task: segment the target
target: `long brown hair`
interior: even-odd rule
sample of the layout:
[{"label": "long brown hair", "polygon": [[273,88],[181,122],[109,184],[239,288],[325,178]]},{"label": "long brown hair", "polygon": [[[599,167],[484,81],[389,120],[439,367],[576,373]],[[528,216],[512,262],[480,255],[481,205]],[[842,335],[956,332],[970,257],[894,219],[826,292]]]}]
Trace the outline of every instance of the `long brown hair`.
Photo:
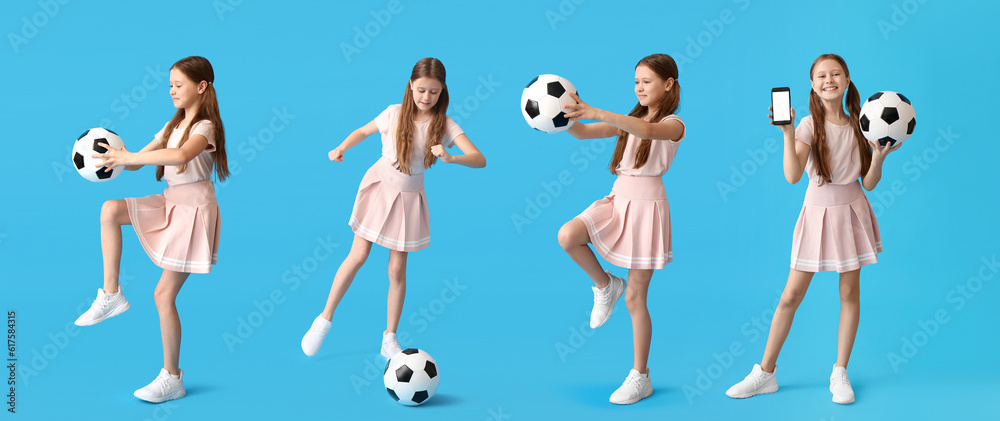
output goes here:
[{"label": "long brown hair", "polygon": [[[674,113],[678,107],[680,98],[680,88],[678,80],[678,68],[673,58],[666,54],[652,54],[640,60],[635,67],[643,65],[654,71],[662,80],[666,81],[671,78],[675,81],[673,87],[667,91],[657,108],[657,113],[647,121],[658,122],[667,116]],[[610,165],[611,173],[617,175],[616,169],[623,157],[629,133],[623,130],[619,130],[617,144]],[[637,169],[641,167],[647,162],[652,141],[648,139],[642,139],[640,144],[636,151],[634,168]],[[638,103],[628,115],[634,117],[645,118],[649,112],[649,108]]]},{"label": "long brown hair", "polygon": [[420,60],[413,67],[409,81],[407,82],[398,122],[396,137],[396,158],[399,170],[407,175],[411,172],[410,159],[412,154],[413,138],[415,127],[413,120],[417,112],[417,108],[414,102],[411,86],[413,82],[422,77],[432,77],[438,80],[443,87],[436,105],[433,108],[433,115],[428,129],[426,149],[424,153],[424,167],[429,168],[436,162],[436,158],[431,152],[431,147],[440,144],[445,132],[447,119],[446,112],[449,102],[448,90],[445,82],[446,74],[445,69],[441,61],[435,58],[428,57]]},{"label": "long brown hair", "polygon": [[[829,147],[827,143],[825,125],[825,111],[821,98],[810,88],[810,103],[809,107],[813,122],[813,133],[812,154],[815,167],[821,179],[820,185],[832,182],[829,158]],[[872,152],[861,131],[859,122],[861,105],[859,93],[852,80],[845,95],[845,101],[849,112],[850,122],[859,151],[861,162],[860,176],[864,176],[869,170],[872,158]],[[849,71],[843,58],[836,54],[823,54],[816,59],[810,68],[810,80],[812,80],[814,68],[823,60],[832,59],[842,66],[846,77],[850,77]]]},{"label": "long brown hair", "polygon": [[[216,93],[214,86],[214,71],[210,63],[206,58],[199,56],[189,56],[174,63],[171,68],[179,71],[196,84],[207,82],[207,88],[201,96],[201,102],[194,117],[185,129],[177,148],[181,147],[188,139],[192,128],[198,121],[209,120],[212,124],[214,129],[215,149],[213,156],[217,179],[223,182],[229,176],[225,148],[225,138],[223,124],[221,120]],[[177,127],[185,117],[185,109],[179,108],[167,125],[161,140],[161,147],[165,147],[173,129]],[[166,169],[162,165],[157,168],[156,178],[157,182],[161,180]],[[186,164],[178,167],[178,173],[183,173],[186,169]]]}]

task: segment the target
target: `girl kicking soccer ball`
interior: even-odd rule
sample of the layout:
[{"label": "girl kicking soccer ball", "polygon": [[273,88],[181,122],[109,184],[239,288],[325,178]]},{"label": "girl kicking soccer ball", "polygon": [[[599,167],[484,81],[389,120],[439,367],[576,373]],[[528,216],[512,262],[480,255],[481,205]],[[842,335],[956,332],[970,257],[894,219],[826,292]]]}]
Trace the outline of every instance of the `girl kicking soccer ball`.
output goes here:
[{"label": "girl kicking soccer ball", "polygon": [[[446,115],[449,97],[445,81],[445,67],[436,58],[424,58],[417,62],[406,85],[402,104],[391,105],[369,123],[353,132],[337,147],[328,153],[330,161],[342,162],[345,152],[376,132],[381,134],[382,156],[366,173],[361,182],[349,223],[355,235],[349,254],[336,273],[325,308],[314,320],[301,342],[302,351],[310,357],[317,353],[330,329],[333,314],[357,273],[366,260],[374,242],[390,250],[388,266],[389,285],[386,329],[383,333],[380,353],[387,359],[401,351],[395,335],[405,298],[407,253],[427,247],[430,241],[428,208],[423,186],[423,172],[439,159],[446,163],[454,163],[473,168],[483,168],[487,161],[457,124]],[[456,144],[464,155],[451,155],[444,150]]]},{"label": "girl kicking soccer ball", "polygon": [[[882,251],[878,225],[873,211],[862,189],[873,190],[880,180],[885,156],[899,147],[879,146],[864,139],[859,126],[860,97],[852,81],[845,61],[835,53],[818,56],[811,67],[810,115],[803,118],[795,131],[790,124],[780,126],[784,136],[784,171],[786,180],[793,185],[799,181],[804,169],[810,179],[803,206],[794,230],[789,277],[773,317],[763,357],[746,378],[729,389],[725,394],[734,398],[745,398],[778,390],[775,374],[778,355],[791,327],[795,311],[803,299],[814,273],[824,271],[838,271],[841,308],[838,335],[837,359],[830,378],[830,389],[835,403],[846,404],[853,403],[855,398],[846,370],[857,332],[860,312],[860,267],[876,262],[877,253]],[[849,114],[844,112],[845,97]],[[790,115],[794,122],[794,109]]]},{"label": "girl kicking soccer ball", "polygon": [[[664,53],[644,57],[635,67],[635,93],[639,102],[627,116],[591,107],[573,95],[579,104],[567,105],[567,117],[573,120],[592,120],[600,122],[590,124],[576,123],[567,132],[579,139],[617,137],[617,144],[610,166],[611,173],[618,176],[609,196],[595,202],[578,216],[565,224],[558,233],[559,244],[593,281],[594,303],[590,323],[592,328],[597,328],[607,321],[617,300],[623,293],[632,320],[634,356],[633,367],[622,386],[611,395],[610,402],[617,404],[631,404],[651,395],[653,391],[647,366],[652,327],[646,303],[648,287],[654,269],[660,269],[672,260],[669,210],[662,177],[669,167],[685,134],[684,122],[674,114],[679,103],[678,69],[673,59]],[[629,269],[627,281],[604,271],[588,243],[592,243],[600,255],[614,265]]]},{"label": "girl kicking soccer ball", "polygon": [[162,195],[106,201],[101,209],[101,238],[104,272],[104,287],[99,289],[94,304],[74,322],[80,326],[93,325],[128,310],[129,306],[118,283],[122,246],[121,225],[132,225],[144,249],[155,264],[163,268],[163,273],[155,289],[154,297],[160,320],[164,365],[152,383],[134,392],[135,397],[156,403],[184,397],[183,371],[178,368],[181,334],[180,322],[174,300],[190,273],[209,273],[217,258],[220,224],[219,210],[211,177],[214,168],[219,181],[225,180],[229,174],[226,158],[224,132],[214,86],[214,71],[208,59],[192,55],[177,62],[169,69],[170,94],[177,112],[147,146],[134,153],[104,145],[108,151],[94,156],[105,160],[97,166],[123,166],[128,170],[137,170],[144,165],[158,165],[156,180],[164,180],[168,183]]}]

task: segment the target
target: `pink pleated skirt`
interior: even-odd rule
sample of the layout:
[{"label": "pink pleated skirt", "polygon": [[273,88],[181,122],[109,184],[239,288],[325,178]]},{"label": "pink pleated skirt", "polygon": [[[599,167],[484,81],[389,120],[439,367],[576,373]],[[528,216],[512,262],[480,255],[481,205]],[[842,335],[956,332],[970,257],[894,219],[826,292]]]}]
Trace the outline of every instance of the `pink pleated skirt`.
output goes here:
[{"label": "pink pleated skirt", "polygon": [[155,264],[161,268],[177,272],[196,273],[210,273],[212,264],[216,264],[221,225],[221,221],[213,183],[208,180],[165,187],[164,194],[151,195],[139,198],[126,198],[125,200],[133,227],[144,249]]},{"label": "pink pleated skirt", "polygon": [[380,158],[366,173],[361,182],[349,223],[355,234],[367,240],[393,250],[409,252],[425,248],[430,244],[429,215],[422,174],[410,175],[400,172],[384,158]]},{"label": "pink pleated skirt", "polygon": [[669,208],[662,178],[651,176],[633,176],[619,175],[610,194],[604,198],[595,202],[578,216],[585,224],[592,243],[597,253],[616,266],[632,269],[660,269],[672,260],[671,237]]},{"label": "pink pleated skirt", "polygon": [[833,271],[842,273],[859,269],[861,266],[877,262],[877,254],[883,250],[876,218],[859,181],[844,185],[835,185],[827,184],[820,186],[810,183],[805,196],[803,207],[795,227],[791,256],[791,268],[808,272]]}]

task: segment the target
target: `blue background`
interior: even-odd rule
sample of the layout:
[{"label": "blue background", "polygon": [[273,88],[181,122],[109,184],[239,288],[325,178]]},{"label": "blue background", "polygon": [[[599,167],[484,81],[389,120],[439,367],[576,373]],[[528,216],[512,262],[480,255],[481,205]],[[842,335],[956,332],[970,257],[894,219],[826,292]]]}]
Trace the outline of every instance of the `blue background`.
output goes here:
[{"label": "blue background", "polygon": [[[0,4],[2,120],[7,147],[6,176],[0,178],[0,309],[17,311],[18,419],[164,419],[269,418],[484,419],[612,418],[871,420],[891,418],[986,419],[996,412],[998,363],[997,204],[995,158],[1000,150],[989,122],[995,116],[998,3],[953,8],[940,1],[763,2],[726,0],[621,4],[593,1],[391,3],[386,1],[344,2],[90,2],[42,0]],[[882,183],[868,195],[876,211],[886,252],[862,271],[863,316],[849,371],[858,402],[846,407],[830,403],[828,376],[835,357],[839,303],[834,273],[817,274],[779,361],[779,393],[738,401],[723,395],[762,355],[770,316],[787,276],[791,234],[806,186],[783,181],[779,131],[766,123],[770,87],[790,86],[798,120],[807,114],[808,68],[817,54],[842,54],[863,97],[882,89],[903,92],[915,103],[919,122],[914,136],[885,162]],[[665,181],[672,209],[674,262],[654,274],[649,299],[654,331],[650,360],[655,395],[635,405],[619,408],[606,402],[632,366],[631,327],[623,302],[604,328],[589,330],[590,283],[556,243],[557,228],[610,190],[611,140],[579,141],[566,134],[548,135],[528,129],[516,107],[523,85],[538,73],[556,73],[572,81],[592,106],[625,113],[634,105],[633,65],[654,51],[671,54],[680,63],[681,109],[689,132]],[[216,186],[224,223],[218,264],[209,275],[192,275],[177,300],[185,334],[181,357],[188,397],[157,406],[134,399],[131,392],[152,380],[163,362],[153,292],[161,270],[150,262],[129,227],[123,229],[122,283],[133,309],[93,328],[72,326],[102,284],[98,215],[104,200],[160,193],[151,167],[102,184],[86,182],[69,167],[71,142],[87,127],[105,126],[118,132],[132,151],[146,144],[173,113],[165,74],[174,60],[200,54],[213,62],[233,178]],[[428,55],[446,63],[452,115],[490,162],[482,171],[439,163],[426,175],[434,244],[408,258],[408,297],[399,330],[403,345],[424,348],[438,360],[443,379],[437,396],[421,408],[394,404],[383,391],[377,351],[385,315],[387,251],[376,246],[335,315],[330,335],[316,358],[303,356],[298,341],[324,304],[334,273],[351,245],[352,233],[346,224],[360,178],[381,152],[375,135],[332,164],[325,153],[392,103],[399,103],[413,63]]]}]

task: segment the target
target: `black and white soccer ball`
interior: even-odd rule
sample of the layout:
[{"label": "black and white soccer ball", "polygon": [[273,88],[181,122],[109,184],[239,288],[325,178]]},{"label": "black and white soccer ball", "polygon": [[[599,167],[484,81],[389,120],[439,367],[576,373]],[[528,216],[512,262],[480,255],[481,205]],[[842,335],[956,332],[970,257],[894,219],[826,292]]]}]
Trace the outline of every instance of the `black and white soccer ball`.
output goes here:
[{"label": "black and white soccer ball", "polygon": [[863,105],[860,112],[860,128],[865,138],[873,142],[877,141],[881,147],[888,143],[893,147],[897,143],[903,143],[913,132],[916,124],[915,111],[909,100],[900,93],[889,91],[881,91],[871,96]]},{"label": "black and white soccer ball", "polygon": [[548,133],[555,133],[567,130],[574,123],[565,117],[564,106],[577,103],[569,94],[578,92],[573,84],[560,76],[549,74],[538,75],[528,84],[523,91],[521,99],[521,111],[529,126],[538,130]]},{"label": "black and white soccer ball", "polygon": [[108,152],[106,148],[100,144],[107,144],[119,150],[125,146],[119,136],[113,131],[102,128],[93,128],[84,132],[75,142],[72,152],[72,160],[75,168],[85,179],[95,182],[101,182],[111,180],[122,172],[123,167],[117,166],[111,169],[96,166],[103,159],[91,157],[95,154]]},{"label": "black and white soccer ball", "polygon": [[408,348],[393,356],[387,363],[384,373],[384,384],[389,395],[400,404],[414,406],[424,403],[434,395],[438,387],[440,379],[436,362],[427,352],[418,349]]}]

